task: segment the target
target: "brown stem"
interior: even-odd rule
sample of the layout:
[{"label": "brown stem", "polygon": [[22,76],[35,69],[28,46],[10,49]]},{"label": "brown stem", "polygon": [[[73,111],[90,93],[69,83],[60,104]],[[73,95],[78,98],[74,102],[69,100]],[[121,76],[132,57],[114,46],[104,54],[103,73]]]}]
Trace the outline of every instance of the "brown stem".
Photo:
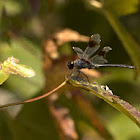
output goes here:
[{"label": "brown stem", "polygon": [[64,82],[57,87],[51,91],[42,95],[28,100],[19,102],[11,103],[0,106],[0,108],[3,108],[16,105],[23,104],[36,101],[44,98],[48,96],[62,87],[66,84],[67,80],[64,81]]}]

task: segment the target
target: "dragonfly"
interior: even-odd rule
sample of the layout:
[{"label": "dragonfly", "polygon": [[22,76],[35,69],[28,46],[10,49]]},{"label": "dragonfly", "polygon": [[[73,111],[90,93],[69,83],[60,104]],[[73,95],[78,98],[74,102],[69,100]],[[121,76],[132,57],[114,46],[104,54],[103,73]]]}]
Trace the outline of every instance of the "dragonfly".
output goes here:
[{"label": "dragonfly", "polygon": [[103,48],[100,52],[95,55],[93,55],[100,47],[100,41],[101,43],[100,35],[98,34],[93,34],[89,39],[88,45],[86,49],[84,51],[78,47],[73,47],[74,50],[77,54],[79,58],[80,59],[76,59],[78,60],[68,62],[67,65],[70,70],[74,69],[72,73],[69,75],[74,75],[72,74],[76,73],[75,77],[78,77],[80,73],[84,74],[87,77],[82,71],[79,70],[86,68],[91,69],[93,69],[101,67],[117,67],[133,69],[137,69],[136,67],[128,65],[120,64],[105,64],[109,61],[106,59],[105,58],[106,54],[111,50],[112,50],[112,48],[108,46]]}]

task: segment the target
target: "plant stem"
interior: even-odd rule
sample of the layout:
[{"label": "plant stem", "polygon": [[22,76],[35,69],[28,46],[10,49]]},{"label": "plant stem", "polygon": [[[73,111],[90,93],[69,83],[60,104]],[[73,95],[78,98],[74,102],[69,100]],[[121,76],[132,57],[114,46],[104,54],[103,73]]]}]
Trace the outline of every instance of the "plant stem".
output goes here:
[{"label": "plant stem", "polygon": [[44,98],[48,96],[62,87],[66,84],[67,80],[66,80],[57,87],[51,91],[40,96],[30,99],[24,101],[12,103],[7,104],[0,106],[0,108],[3,108],[11,106],[23,104],[36,101]]}]

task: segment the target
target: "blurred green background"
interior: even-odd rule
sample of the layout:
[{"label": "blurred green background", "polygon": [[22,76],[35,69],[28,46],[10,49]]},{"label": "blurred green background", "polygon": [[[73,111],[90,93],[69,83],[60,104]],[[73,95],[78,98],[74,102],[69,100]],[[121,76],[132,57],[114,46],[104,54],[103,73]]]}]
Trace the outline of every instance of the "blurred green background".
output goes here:
[{"label": "blurred green background", "polygon": [[[59,39],[54,34],[65,29],[70,29],[79,33],[78,36],[81,37],[81,35],[88,36],[97,33],[101,35],[101,49],[105,46],[109,46],[113,49],[107,56],[109,63],[134,65],[140,69],[140,34],[139,30],[140,20],[140,0],[106,0],[102,1],[86,0],[25,0],[21,1],[17,0],[0,0],[0,62],[2,62],[11,56],[13,56],[21,61],[19,63],[27,65],[34,69],[37,75],[35,77],[28,79],[15,75],[11,75],[6,82],[1,85],[0,90],[0,104],[2,104],[29,99],[50,91],[64,81],[66,75],[70,74],[72,72],[66,67],[67,60],[75,60],[75,54],[72,49],[73,46],[79,47],[84,50],[88,43],[77,39],[69,39],[73,33],[69,32],[65,37],[69,40],[64,42],[64,36],[62,39],[63,43],[58,43]],[[0,110],[0,140],[33,140],[55,140],[59,139],[65,140],[69,139],[92,140],[140,140],[140,131],[137,125],[132,122],[129,118],[122,114],[102,100],[82,90],[72,87],[71,85],[64,87],[51,97],[38,101],[20,106],[10,107],[7,109]],[[101,76],[92,76],[89,80],[95,81],[102,85],[108,85],[115,95],[128,102],[140,110],[140,71],[117,68],[103,68],[96,70]],[[90,104],[89,114],[86,114],[86,108],[88,111],[88,106],[85,105]],[[50,39],[55,45],[47,45]],[[55,48],[54,55],[51,55],[51,51]],[[96,116],[98,121],[95,120]]]}]

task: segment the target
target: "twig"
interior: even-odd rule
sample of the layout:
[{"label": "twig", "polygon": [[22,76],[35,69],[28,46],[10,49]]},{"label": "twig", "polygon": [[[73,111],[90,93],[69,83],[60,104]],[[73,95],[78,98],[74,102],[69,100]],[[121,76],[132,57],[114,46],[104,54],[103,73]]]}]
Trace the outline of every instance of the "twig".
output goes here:
[{"label": "twig", "polygon": [[23,104],[36,101],[44,98],[48,96],[62,87],[66,84],[67,80],[64,81],[64,82],[57,87],[51,91],[42,95],[28,100],[19,102],[11,103],[0,106],[0,109],[3,108],[11,106]]}]

